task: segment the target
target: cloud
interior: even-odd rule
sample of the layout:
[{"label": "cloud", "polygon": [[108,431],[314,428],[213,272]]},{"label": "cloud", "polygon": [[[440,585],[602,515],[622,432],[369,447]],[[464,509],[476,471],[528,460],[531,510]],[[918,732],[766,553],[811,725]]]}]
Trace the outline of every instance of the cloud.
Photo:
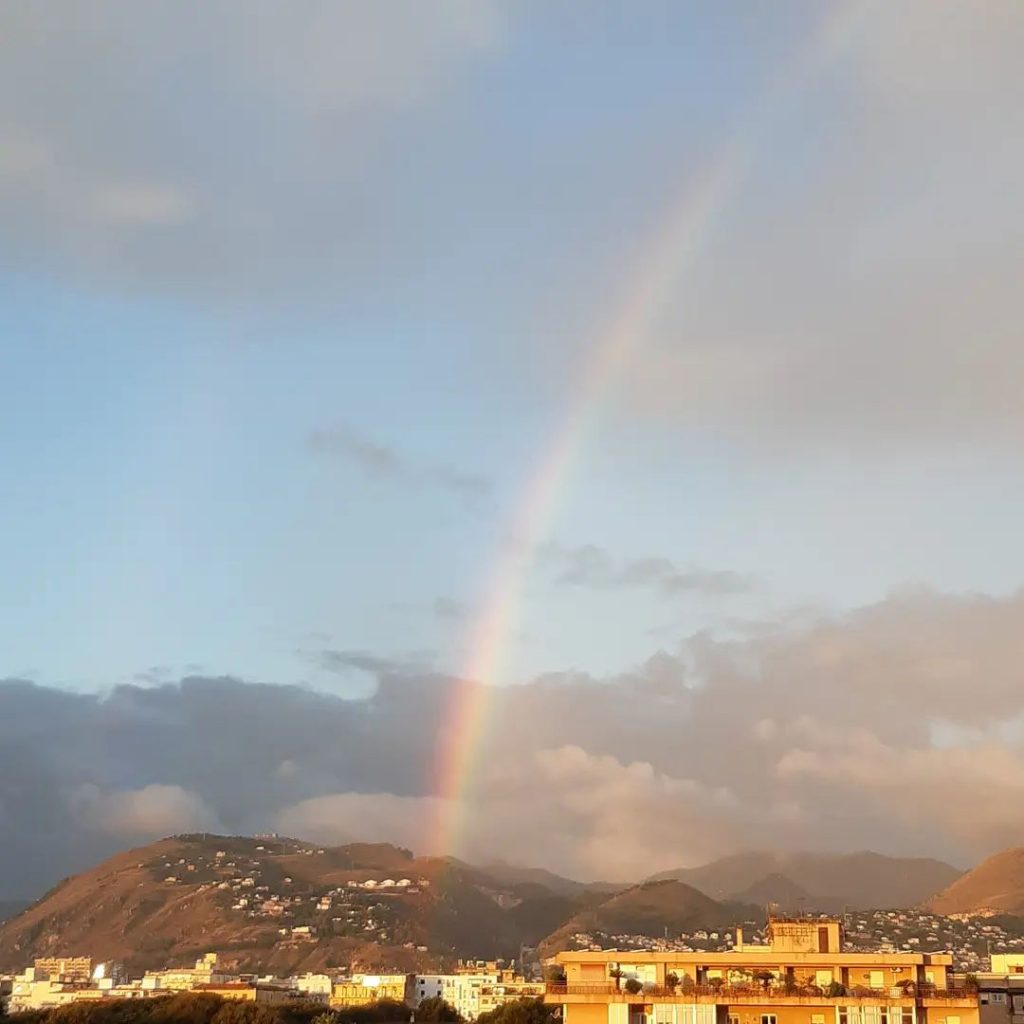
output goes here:
[{"label": "cloud", "polygon": [[704,569],[694,566],[680,567],[666,557],[645,557],[617,564],[606,549],[590,544],[574,547],[548,544],[539,551],[539,561],[556,569],[556,583],[594,589],[648,589],[668,598],[688,593],[706,596],[723,596],[747,593],[755,586],[753,579],[733,571]]},{"label": "cloud", "polygon": [[308,437],[308,447],[315,454],[342,459],[353,464],[370,476],[420,486],[435,488],[469,501],[477,501],[490,495],[492,487],[491,481],[482,475],[466,473],[444,464],[420,463],[390,447],[373,440],[348,426],[342,426],[327,430],[316,430]]},{"label": "cloud", "polygon": [[95,197],[96,210],[100,216],[112,222],[139,225],[171,225],[183,223],[193,214],[192,200],[182,188],[154,183],[122,182],[106,185],[99,189]]},{"label": "cloud", "polygon": [[215,832],[223,829],[215,814],[198,794],[176,785],[151,784],[137,790],[126,790],[103,793],[95,786],[86,785],[75,790],[71,797],[72,807],[86,825],[121,839],[145,838],[150,839],[191,832]]},{"label": "cloud", "polygon": [[[401,236],[412,242],[408,228],[393,223],[373,180],[395,199],[398,191],[387,185],[396,137],[449,90],[464,66],[501,44],[504,17],[492,0],[442,0],[432,5],[310,2],[288,12],[264,0],[240,8],[229,0],[139,5],[122,0],[104,0],[86,7],[62,0],[47,13],[28,3],[3,4],[0,13],[0,210],[5,226],[5,255],[122,291],[171,292],[200,303],[271,302],[302,292],[323,299],[345,282],[350,298],[375,277],[374,269],[401,260]],[[188,67],[188,88],[180,87],[183,67]]]},{"label": "cloud", "polygon": [[[1011,99],[1024,83],[1024,72],[1016,55],[1024,39],[1024,14],[1019,5],[998,2],[984,18],[975,5],[942,2],[899,9],[879,2],[851,6],[843,31],[811,81],[770,118],[736,191],[716,214],[713,236],[666,303],[621,396],[628,413],[787,455],[798,449],[913,449],[986,440],[1011,453],[1019,446],[1024,420],[1010,384],[1024,369],[1017,328],[1020,306],[1016,270],[1023,256],[1024,201],[1009,183],[1024,154],[1024,115]],[[987,153],[983,167],[971,154]]]},{"label": "cloud", "polygon": [[402,658],[377,655],[366,651],[332,649],[326,649],[299,652],[302,656],[316,665],[323,671],[342,674],[353,671],[368,673],[375,675],[407,675],[418,672],[422,672],[427,668],[430,657],[425,651]]},{"label": "cloud", "polygon": [[358,793],[348,792],[310,798],[282,810],[277,817],[277,828],[286,834],[306,836],[315,841],[334,844],[357,841],[388,842],[422,851],[434,825],[448,810],[448,801],[434,797],[405,797],[387,793]]},{"label": "cloud", "polygon": [[[187,678],[175,683],[119,686],[104,694],[71,693],[12,679],[0,685],[0,827],[8,838],[0,852],[1,899],[30,894],[140,836],[213,826],[230,832],[293,831],[327,842],[351,838],[390,839],[423,851],[530,862],[581,877],[630,878],[750,847],[860,849],[940,856],[962,865],[1024,837],[1016,812],[1024,770],[1024,591],[1004,596],[952,595],[914,587],[845,614],[784,616],[745,635],[696,634],[626,671],[602,679],[572,672],[550,673],[518,685],[492,688],[415,668],[394,657],[338,650],[337,666],[370,674],[376,685],[365,697],[345,698],[305,689],[222,678]],[[460,708],[483,709],[476,758],[458,807],[447,806],[436,782],[453,745],[464,741]],[[462,822],[456,850],[430,850],[442,813]]]},{"label": "cloud", "polygon": [[[819,16],[794,25],[766,18],[764,40],[741,84],[724,58],[698,83],[717,98],[714,135],[680,98],[693,93],[691,78],[636,74],[635,47],[590,51],[575,73],[589,102],[581,113],[560,54],[558,21],[489,0],[389,4],[310,1],[297,10],[258,0],[239,18],[235,3],[63,3],[0,5],[0,204],[5,259],[53,277],[242,308],[366,311],[433,325],[479,342],[487,375],[498,365],[531,384],[537,365],[577,368],[578,361],[549,353],[583,353],[612,306],[643,292],[644,232],[705,169],[692,154],[720,152],[759,107],[760,84],[794,55],[769,45],[782,24],[792,46],[809,45]],[[1015,387],[1024,366],[1017,330],[1024,205],[1015,177],[1021,162],[1024,19],[1018,3],[996,1],[985,8],[948,3],[861,4],[812,76],[764,124],[738,187],[714,216],[697,260],[677,276],[615,398],[628,414],[787,453],[799,446],[945,445],[981,438],[1015,450],[1024,422]],[[685,10],[675,19],[637,17],[631,29],[658,60],[689,66],[659,39],[705,38],[728,53],[737,40],[715,16]],[[440,468],[435,485],[477,494],[481,480]],[[602,131],[587,128],[597,111]]]}]

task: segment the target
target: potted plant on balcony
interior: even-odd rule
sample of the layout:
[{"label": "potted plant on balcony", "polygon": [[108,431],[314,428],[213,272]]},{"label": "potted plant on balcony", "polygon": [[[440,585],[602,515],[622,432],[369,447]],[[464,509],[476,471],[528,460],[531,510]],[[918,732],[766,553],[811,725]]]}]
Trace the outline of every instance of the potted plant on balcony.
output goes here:
[{"label": "potted plant on balcony", "polygon": [[680,979],[677,973],[673,971],[668,971],[665,977],[665,984],[670,993],[674,993],[680,983]]},{"label": "potted plant on balcony", "polygon": [[614,981],[616,989],[617,990],[621,989],[621,980],[623,976],[622,970],[617,966],[610,970],[610,976]]},{"label": "potted plant on balcony", "polygon": [[625,983],[624,988],[627,993],[631,995],[637,995],[643,991],[643,985],[637,978],[628,978]]}]

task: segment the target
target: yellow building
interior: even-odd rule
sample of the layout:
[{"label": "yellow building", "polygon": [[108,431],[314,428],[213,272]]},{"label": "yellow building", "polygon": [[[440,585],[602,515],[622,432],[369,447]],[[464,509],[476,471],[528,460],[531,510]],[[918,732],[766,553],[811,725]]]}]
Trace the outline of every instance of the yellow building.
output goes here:
[{"label": "yellow building", "polygon": [[266,1005],[275,1005],[295,1001],[302,998],[302,994],[293,989],[281,986],[247,982],[228,982],[224,983],[196,985],[193,990],[216,995],[227,1000],[253,1002]]},{"label": "yellow building", "polygon": [[506,1003],[511,1002],[524,998],[537,998],[545,994],[545,986],[543,982],[529,982],[519,978],[502,978],[497,983],[481,986],[478,998],[478,1014],[489,1012]]},{"label": "yellow building", "polygon": [[187,991],[203,985],[214,985],[227,982],[231,979],[230,975],[218,969],[218,955],[211,952],[196,960],[194,967],[169,968],[156,971],[147,971],[142,980],[143,987],[147,989],[157,989],[171,991]]},{"label": "yellow building", "polygon": [[397,1002],[405,1002],[411,997],[413,976],[404,974],[380,975],[356,974],[349,978],[334,982],[330,1003],[331,1007],[335,1008],[364,1005],[383,1000],[391,1000]]},{"label": "yellow building", "polygon": [[60,978],[70,981],[74,980],[88,982],[92,976],[93,966],[91,957],[44,957],[35,959],[33,963],[37,978],[47,977],[56,980]]},{"label": "yellow building", "polygon": [[563,1024],[979,1024],[978,994],[948,988],[952,959],[950,954],[845,952],[840,922],[833,920],[771,920],[766,944],[744,944],[741,931],[731,952],[564,952],[555,957],[565,973],[565,982],[547,985],[545,1001],[562,1006]]},{"label": "yellow building", "polygon": [[994,975],[1024,974],[1024,953],[1004,953],[1002,954],[992,954],[990,958],[991,965],[990,972]]}]

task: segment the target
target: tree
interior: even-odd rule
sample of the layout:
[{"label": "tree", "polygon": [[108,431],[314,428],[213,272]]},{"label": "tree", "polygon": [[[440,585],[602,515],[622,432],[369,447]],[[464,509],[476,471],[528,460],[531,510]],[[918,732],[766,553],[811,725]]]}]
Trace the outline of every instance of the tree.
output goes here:
[{"label": "tree", "polygon": [[544,1003],[543,998],[532,998],[528,997],[506,1003],[491,1011],[481,1014],[477,1019],[477,1024],[557,1024],[555,1007]]},{"label": "tree", "polygon": [[566,978],[564,968],[559,963],[552,963],[544,966],[543,971],[543,977],[545,981],[550,984],[565,984]]},{"label": "tree", "polygon": [[438,1024],[438,1022],[461,1022],[461,1017],[457,1010],[442,998],[438,996],[425,999],[420,1002],[415,1011],[415,1018],[417,1022],[430,1022],[430,1024]]}]

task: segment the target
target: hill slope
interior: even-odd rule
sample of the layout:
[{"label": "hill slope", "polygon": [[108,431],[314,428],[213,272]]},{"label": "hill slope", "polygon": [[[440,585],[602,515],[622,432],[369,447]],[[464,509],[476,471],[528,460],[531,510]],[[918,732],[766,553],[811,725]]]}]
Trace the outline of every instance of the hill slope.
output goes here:
[{"label": "hill slope", "polygon": [[997,911],[1014,915],[1024,915],[1024,848],[1012,848],[994,855],[960,877],[941,891],[924,902],[924,908],[932,912],[945,915]]},{"label": "hill slope", "polygon": [[717,860],[701,867],[660,872],[654,879],[673,878],[686,882],[715,899],[744,899],[753,887],[768,877],[784,878],[789,885],[796,886],[806,894],[806,909],[835,910],[847,906],[853,909],[895,908],[915,906],[953,882],[962,872],[947,864],[928,858],[895,858],[869,852],[844,854],[746,852]]},{"label": "hill slope", "polygon": [[818,897],[813,897],[801,886],[785,875],[776,872],[765,876],[737,894],[735,898],[741,902],[762,907],[775,907],[785,912],[798,912],[813,904],[817,910],[828,911],[834,910],[834,906],[823,906],[827,903],[834,905],[836,901]]},{"label": "hill slope", "polygon": [[[274,971],[313,970],[327,965],[410,968],[442,963],[457,956],[518,955],[520,943],[533,945],[583,905],[535,884],[506,888],[470,867],[444,858],[418,858],[393,846],[362,844],[327,849],[289,839],[258,839],[199,835],[175,837],[124,853],[62,883],[14,919],[0,925],[0,969],[20,967],[37,955],[88,953],[99,959],[119,959],[134,967],[188,962],[205,950],[216,950],[238,968],[259,966]],[[308,926],[316,931],[312,938],[291,931]],[[404,885],[376,886],[387,879]]]},{"label": "hill slope", "polygon": [[646,882],[614,895],[599,904],[574,915],[544,941],[541,947],[542,952],[554,951],[564,946],[570,936],[576,933],[602,933],[609,936],[641,934],[656,936],[703,928],[726,928],[760,915],[757,908],[731,903],[719,903],[693,887],[677,880],[666,879]]},{"label": "hill slope", "polygon": [[515,887],[529,883],[542,886],[551,892],[563,896],[574,896],[585,892],[596,893],[614,893],[630,887],[633,883],[592,882],[586,883],[567,878],[542,868],[522,867],[499,862],[476,866],[475,870],[504,886]]}]

